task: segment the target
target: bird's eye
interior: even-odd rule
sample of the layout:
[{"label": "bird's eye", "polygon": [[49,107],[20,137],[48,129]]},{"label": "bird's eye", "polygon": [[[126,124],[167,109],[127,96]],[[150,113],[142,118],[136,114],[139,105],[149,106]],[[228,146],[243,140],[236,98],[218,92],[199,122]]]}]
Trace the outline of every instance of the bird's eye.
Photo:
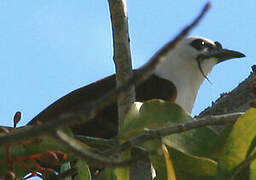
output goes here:
[{"label": "bird's eye", "polygon": [[191,46],[198,50],[201,50],[205,48],[207,44],[204,40],[200,39],[197,39],[191,42]]}]

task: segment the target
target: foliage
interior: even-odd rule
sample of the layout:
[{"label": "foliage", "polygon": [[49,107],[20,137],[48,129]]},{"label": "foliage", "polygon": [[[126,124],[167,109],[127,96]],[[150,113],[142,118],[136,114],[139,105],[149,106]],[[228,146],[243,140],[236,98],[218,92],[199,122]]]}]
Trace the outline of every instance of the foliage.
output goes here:
[{"label": "foliage", "polygon": [[[215,133],[211,128],[205,127],[163,137],[154,138],[144,143],[138,145],[149,152],[150,159],[156,173],[156,179],[189,179],[201,179],[205,180],[218,179],[236,179],[241,170],[242,172],[248,163],[250,170],[250,179],[256,179],[255,169],[256,165],[254,160],[255,156],[256,114],[256,110],[251,108],[237,120],[233,127],[225,130],[220,134]],[[152,100],[142,104],[140,108],[133,106],[126,118],[123,126],[118,137],[120,143],[128,140],[150,129],[159,128],[194,120],[189,116],[179,106],[170,102],[166,102],[159,100]],[[72,155],[62,149],[60,144],[48,137],[40,138],[40,143],[36,143],[21,145],[11,146],[10,153],[13,159],[20,157],[25,157],[32,154],[39,154],[46,150],[50,149],[57,152],[62,151],[68,154],[69,159],[76,159]],[[100,174],[99,179],[128,179],[129,175],[129,166],[122,168],[106,168]],[[78,174],[77,179],[91,179],[91,175],[85,162],[80,159],[76,165]],[[7,156],[6,151],[6,147],[1,147],[0,152],[0,172],[2,177],[7,174],[8,169],[6,165]],[[28,171],[18,163],[14,163],[13,170],[18,177],[23,177]],[[130,148],[121,152],[120,159],[129,159],[130,155]],[[48,160],[52,156],[48,155],[43,155],[44,159]],[[33,164],[30,161],[28,165],[31,169]],[[15,131],[21,131],[25,128],[19,128]],[[5,134],[1,132],[1,137]],[[34,141],[32,137],[30,141]]]}]

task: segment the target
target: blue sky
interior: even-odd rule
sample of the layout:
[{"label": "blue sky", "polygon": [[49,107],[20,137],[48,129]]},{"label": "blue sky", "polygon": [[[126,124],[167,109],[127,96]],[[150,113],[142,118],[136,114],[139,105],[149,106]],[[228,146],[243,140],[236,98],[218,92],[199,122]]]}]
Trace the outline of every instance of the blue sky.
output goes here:
[{"label": "blue sky", "polygon": [[[22,111],[22,120],[20,125],[25,124],[43,109],[62,96],[73,90],[109,75],[114,72],[112,45],[112,34],[107,1],[93,0],[78,0],[74,1],[60,0],[28,0],[24,1],[16,0],[0,0],[0,80],[1,84],[0,89],[0,125],[12,125],[12,119],[16,111]],[[240,1],[224,0],[226,1],[212,1],[212,8],[199,26],[194,29],[190,35],[203,36],[221,42],[224,47],[240,51],[247,55],[246,58],[230,61],[217,65],[209,76],[211,83],[205,81],[200,90],[193,113],[196,114],[200,112],[218,98],[220,93],[230,91],[248,76],[256,58],[255,51],[256,24],[255,9],[256,2],[254,0]],[[133,64],[134,68],[141,66],[162,46],[171,39],[187,24],[197,15],[206,1],[202,0],[192,1],[155,0],[137,1],[127,1]]]}]

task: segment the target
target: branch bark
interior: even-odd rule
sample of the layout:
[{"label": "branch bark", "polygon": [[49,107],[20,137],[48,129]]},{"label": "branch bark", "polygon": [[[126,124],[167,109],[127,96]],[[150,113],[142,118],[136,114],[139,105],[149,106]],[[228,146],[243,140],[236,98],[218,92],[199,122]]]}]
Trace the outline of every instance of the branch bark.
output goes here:
[{"label": "branch bark", "polygon": [[[108,0],[111,15],[112,27],[113,36],[114,52],[114,59],[116,70],[116,83],[118,88],[127,82],[129,78],[131,78],[133,73],[132,68],[131,54],[130,49],[130,45],[128,25],[128,19],[126,5],[126,0]],[[135,90],[134,86],[132,86],[126,90],[119,95],[117,101],[118,107],[119,127],[120,127],[125,116],[128,111],[135,100]]]},{"label": "branch bark", "polygon": [[59,130],[55,133],[54,137],[59,140],[59,142],[63,144],[63,146],[71,152],[73,153],[80,158],[83,159],[89,164],[97,165],[99,167],[121,167],[130,165],[132,163],[136,162],[136,161],[138,157],[129,159],[123,161],[117,160],[111,157],[107,157],[102,155],[95,152],[92,152],[88,146],[73,138],[69,136],[60,130]]},{"label": "branch bark", "polygon": [[239,116],[240,116],[244,113],[233,113],[229,114],[219,115],[213,116],[209,116],[201,118],[197,120],[190,121],[173,126],[168,126],[168,127],[149,130],[148,130],[141,134],[135,137],[130,139],[122,144],[118,147],[114,147],[113,149],[108,152],[105,152],[105,153],[122,151],[132,147],[133,146],[140,144],[152,139],[161,137],[173,134],[184,132],[189,130],[212,125],[220,125],[231,124],[235,122]]},{"label": "branch bark", "polygon": [[229,113],[238,112],[243,112],[250,108],[250,104],[255,98],[255,94],[253,93],[255,88],[252,84],[256,82],[256,70],[255,66],[252,67],[253,71],[253,72],[242,82],[234,89],[230,92],[221,94],[219,98],[213,103],[211,107],[209,107],[203,111],[198,115],[198,117],[202,117],[212,115],[216,115]]}]

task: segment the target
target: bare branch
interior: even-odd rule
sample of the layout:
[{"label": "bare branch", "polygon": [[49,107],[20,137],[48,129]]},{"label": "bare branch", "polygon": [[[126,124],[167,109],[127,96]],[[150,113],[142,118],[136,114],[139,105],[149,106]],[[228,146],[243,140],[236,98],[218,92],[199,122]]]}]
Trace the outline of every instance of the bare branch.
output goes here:
[{"label": "bare branch", "polygon": [[99,147],[99,149],[108,149],[118,145],[118,141],[115,139],[107,139],[92,137],[80,135],[75,135],[75,138],[92,147]]},{"label": "bare branch", "polygon": [[[114,59],[116,70],[116,83],[118,88],[127,82],[129,78],[131,78],[133,73],[132,68],[131,54],[130,50],[128,25],[128,21],[126,5],[126,0],[108,0],[111,15],[112,25],[113,36],[114,52]],[[134,86],[132,86],[126,90],[119,95],[117,101],[118,107],[119,127],[120,127],[125,116],[128,111],[135,100],[135,90]]]},{"label": "bare branch", "polygon": [[77,156],[83,159],[89,164],[97,165],[97,167],[121,167],[130,165],[132,163],[136,162],[139,158],[140,157],[136,157],[126,160],[122,161],[114,159],[114,158],[104,156],[100,154],[90,151],[88,146],[73,138],[69,136],[60,130],[57,130],[55,134],[55,139],[56,137],[59,141],[61,143],[68,149]]},{"label": "bare branch", "polygon": [[249,109],[250,107],[250,102],[251,102],[256,99],[255,98],[255,87],[254,85],[256,81],[256,71],[253,67],[256,67],[256,66],[252,66],[252,67],[253,71],[249,76],[234,89],[230,92],[221,94],[221,95],[214,103],[213,102],[211,107],[209,107],[203,111],[197,116],[202,117],[209,115],[213,115],[230,113],[235,112],[243,112]]},{"label": "bare branch", "polygon": [[50,134],[55,131],[58,127],[65,126],[69,126],[84,123],[95,117],[96,113],[101,110],[108,105],[114,102],[117,96],[133,84],[138,84],[147,79],[151,75],[153,71],[162,60],[163,62],[163,57],[167,52],[169,53],[182,38],[184,38],[199,22],[206,13],[210,7],[210,3],[207,3],[198,17],[190,24],[186,27],[170,42],[165,47],[161,49],[152,57],[148,63],[141,68],[141,73],[136,75],[133,74],[132,78],[129,79],[128,82],[106,94],[105,96],[101,97],[97,100],[96,100],[91,104],[83,104],[85,110],[74,114],[67,113],[60,116],[56,119],[50,119],[46,122],[39,126],[34,126],[25,130],[21,132],[13,132],[4,136],[0,137],[0,146],[4,144],[15,142],[28,138],[31,138],[31,134],[34,137],[42,136],[44,134]]},{"label": "bare branch", "polygon": [[115,148],[112,150],[117,151],[122,151],[135,145],[137,145],[149,140],[151,140],[155,138],[161,137],[173,134],[184,132],[189,130],[207,126],[212,125],[221,125],[234,123],[240,115],[244,114],[242,113],[233,113],[231,114],[220,115],[214,116],[210,116],[191,121],[173,126],[171,126],[163,128],[154,129],[145,131],[145,133],[130,139],[122,144],[121,144],[119,148]]}]

